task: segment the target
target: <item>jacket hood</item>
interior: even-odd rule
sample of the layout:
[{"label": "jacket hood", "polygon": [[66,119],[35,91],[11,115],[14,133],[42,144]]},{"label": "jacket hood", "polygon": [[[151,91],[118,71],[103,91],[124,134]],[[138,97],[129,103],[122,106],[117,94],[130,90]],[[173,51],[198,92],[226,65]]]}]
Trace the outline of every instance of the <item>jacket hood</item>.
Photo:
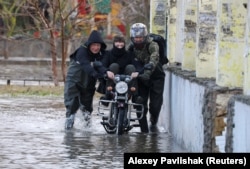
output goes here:
[{"label": "jacket hood", "polygon": [[106,45],[103,40],[99,32],[95,30],[93,30],[89,36],[89,37],[86,43],[85,44],[89,50],[89,48],[90,44],[95,43],[101,43],[101,47],[104,51],[105,50],[107,46]]}]

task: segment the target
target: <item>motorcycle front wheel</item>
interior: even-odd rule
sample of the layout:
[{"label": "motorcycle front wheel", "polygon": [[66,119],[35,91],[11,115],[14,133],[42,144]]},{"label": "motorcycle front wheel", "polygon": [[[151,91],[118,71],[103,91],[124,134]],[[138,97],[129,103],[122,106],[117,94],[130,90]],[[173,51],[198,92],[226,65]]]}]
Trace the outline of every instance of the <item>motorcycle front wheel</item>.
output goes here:
[{"label": "motorcycle front wheel", "polygon": [[125,109],[123,108],[119,108],[118,110],[118,114],[117,129],[117,133],[118,135],[122,135],[124,130],[124,123]]},{"label": "motorcycle front wheel", "polygon": [[117,130],[117,124],[116,126],[117,122],[117,119],[116,114],[117,108],[115,104],[113,103],[112,103],[110,112],[109,117],[108,125],[104,125],[104,127],[107,133],[110,134],[116,134]]}]

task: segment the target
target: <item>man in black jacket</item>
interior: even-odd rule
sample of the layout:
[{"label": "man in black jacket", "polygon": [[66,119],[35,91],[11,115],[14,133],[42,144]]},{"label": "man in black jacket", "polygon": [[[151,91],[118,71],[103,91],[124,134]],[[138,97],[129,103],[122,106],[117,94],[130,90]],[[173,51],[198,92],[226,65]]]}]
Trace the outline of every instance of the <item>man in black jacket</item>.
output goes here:
[{"label": "man in black jacket", "polygon": [[102,78],[106,72],[106,68],[102,64],[100,61],[102,60],[106,47],[106,45],[98,32],[94,30],[91,33],[86,43],[81,45],[70,57],[70,61],[66,78],[64,90],[64,102],[66,109],[66,116],[65,129],[70,129],[73,127],[75,114],[79,108],[83,113],[85,120],[89,122],[91,116],[90,116],[93,110],[93,98],[96,88],[95,89],[96,82],[98,78]]}]

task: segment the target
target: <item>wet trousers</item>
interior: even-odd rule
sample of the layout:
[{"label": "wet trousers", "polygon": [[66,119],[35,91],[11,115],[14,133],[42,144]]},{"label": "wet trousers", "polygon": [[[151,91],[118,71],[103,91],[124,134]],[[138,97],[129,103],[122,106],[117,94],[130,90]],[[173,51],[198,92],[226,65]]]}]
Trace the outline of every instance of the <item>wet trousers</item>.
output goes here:
[{"label": "wet trousers", "polygon": [[91,113],[92,113],[93,109],[93,99],[95,91],[95,89],[93,89],[89,90],[79,91],[79,95],[72,97],[67,97],[63,98],[65,99],[64,101],[66,109],[66,117],[68,117],[72,114],[75,114],[77,111],[79,109],[83,111],[87,111]]},{"label": "wet trousers", "polygon": [[151,79],[148,82],[138,81],[139,90],[137,94],[143,98],[144,112],[143,118],[140,120],[139,121],[141,127],[141,131],[144,132],[148,132],[147,113],[149,110],[150,117],[150,121],[151,125],[156,125],[158,121],[159,116],[161,109],[163,101],[163,92],[164,88],[165,76],[161,76],[163,77],[155,79]]}]

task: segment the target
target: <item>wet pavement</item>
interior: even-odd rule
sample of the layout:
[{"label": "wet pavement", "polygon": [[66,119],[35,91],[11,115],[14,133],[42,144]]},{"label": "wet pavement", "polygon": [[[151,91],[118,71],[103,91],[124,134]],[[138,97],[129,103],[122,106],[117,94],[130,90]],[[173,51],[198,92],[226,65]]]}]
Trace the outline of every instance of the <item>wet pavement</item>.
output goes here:
[{"label": "wet pavement", "polygon": [[63,103],[63,97],[36,97],[20,96],[16,97],[0,96],[0,169],[18,169],[22,168],[29,169],[56,169],[61,168],[65,169],[110,168],[123,168],[123,156],[125,152],[160,152],[164,153],[171,152],[183,152],[178,146],[173,144],[169,133],[163,131],[158,133],[143,134],[139,132],[139,128],[134,128],[128,133],[121,136],[107,134],[100,123],[101,117],[94,111],[92,115],[92,126],[89,128],[85,128],[81,113],[77,113],[73,130],[69,131],[64,131],[65,113],[65,109]]}]

